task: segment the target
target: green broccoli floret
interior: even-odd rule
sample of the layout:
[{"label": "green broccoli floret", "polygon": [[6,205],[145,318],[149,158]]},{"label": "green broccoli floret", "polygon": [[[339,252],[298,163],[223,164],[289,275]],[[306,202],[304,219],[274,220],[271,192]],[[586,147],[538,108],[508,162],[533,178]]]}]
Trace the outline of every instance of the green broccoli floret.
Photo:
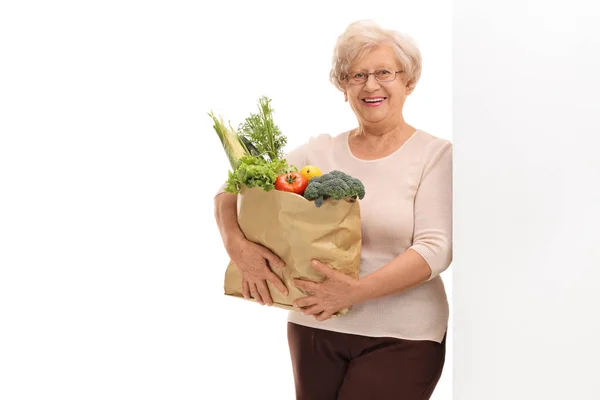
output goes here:
[{"label": "green broccoli floret", "polygon": [[349,194],[350,187],[342,179],[335,177],[331,177],[331,178],[322,183],[320,187],[320,194],[326,197],[331,197],[337,200],[339,200]]},{"label": "green broccoli floret", "polygon": [[321,183],[317,179],[320,177],[315,177],[310,180],[309,183],[305,189],[303,196],[310,201],[315,200],[317,207],[320,207],[323,201],[323,197],[321,194]]},{"label": "green broccoli floret", "polygon": [[321,206],[324,200],[330,197],[339,200],[345,197],[356,198],[363,199],[365,194],[364,186],[360,180],[337,170],[335,170],[321,176],[313,178],[309,181],[304,193],[304,197],[309,200],[314,200],[317,207]]},{"label": "green broccoli floret", "polygon": [[363,199],[365,195],[365,189],[363,183],[357,178],[355,178],[339,170],[335,170],[328,173],[343,180],[349,187],[349,189],[346,195],[348,197]]}]

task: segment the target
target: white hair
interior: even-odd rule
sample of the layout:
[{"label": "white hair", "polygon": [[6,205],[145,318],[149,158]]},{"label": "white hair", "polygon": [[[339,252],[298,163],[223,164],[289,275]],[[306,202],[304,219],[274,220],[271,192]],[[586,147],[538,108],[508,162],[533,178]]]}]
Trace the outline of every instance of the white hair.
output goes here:
[{"label": "white hair", "polygon": [[422,67],[422,56],[414,40],[409,36],[393,30],[384,29],[371,20],[361,20],[352,23],[347,27],[343,34],[338,37],[334,50],[330,75],[330,80],[339,90],[344,91],[344,79],[351,65],[369,51],[380,45],[388,45],[394,50],[397,59],[405,73],[406,83],[412,91],[420,79]]}]

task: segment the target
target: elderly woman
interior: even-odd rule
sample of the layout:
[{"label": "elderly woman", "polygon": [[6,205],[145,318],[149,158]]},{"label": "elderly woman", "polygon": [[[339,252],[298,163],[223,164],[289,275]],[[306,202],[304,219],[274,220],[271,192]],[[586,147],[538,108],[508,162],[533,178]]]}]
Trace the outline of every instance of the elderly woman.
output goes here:
[{"label": "elderly woman", "polygon": [[[358,178],[365,184],[367,194],[361,202],[362,236],[360,279],[350,278],[315,260],[312,266],[327,277],[324,282],[295,281],[297,285],[312,294],[296,301],[297,311],[291,311],[288,318],[288,338],[295,380],[297,399],[317,400],[388,399],[418,400],[429,399],[441,375],[445,358],[445,341],[449,311],[445,290],[440,275],[452,261],[452,143],[408,125],[403,116],[403,105],[419,81],[421,70],[421,53],[410,39],[400,33],[383,29],[371,21],[359,21],[350,25],[337,40],[330,77],[332,82],[343,94],[356,116],[358,125],[355,129],[332,136],[327,134],[312,137],[308,142],[288,153],[286,157],[292,165],[317,165],[325,172],[338,169]],[[281,263],[280,259],[264,247],[246,240],[237,223],[236,214],[236,196],[225,194],[216,197],[216,216],[227,251],[244,277],[246,292],[262,304],[272,304],[265,281],[275,282],[277,278],[267,266]],[[331,318],[335,312],[347,306],[353,306],[347,314]],[[277,286],[285,291],[283,284],[279,281]]]}]

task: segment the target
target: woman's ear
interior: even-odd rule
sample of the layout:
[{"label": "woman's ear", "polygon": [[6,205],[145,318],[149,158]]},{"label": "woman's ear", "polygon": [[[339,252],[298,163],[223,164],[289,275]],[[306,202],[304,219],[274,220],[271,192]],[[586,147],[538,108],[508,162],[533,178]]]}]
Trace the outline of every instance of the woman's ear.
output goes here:
[{"label": "woman's ear", "polygon": [[410,95],[414,90],[414,85],[412,85],[413,80],[411,79],[412,80],[404,81],[405,85],[405,95]]}]

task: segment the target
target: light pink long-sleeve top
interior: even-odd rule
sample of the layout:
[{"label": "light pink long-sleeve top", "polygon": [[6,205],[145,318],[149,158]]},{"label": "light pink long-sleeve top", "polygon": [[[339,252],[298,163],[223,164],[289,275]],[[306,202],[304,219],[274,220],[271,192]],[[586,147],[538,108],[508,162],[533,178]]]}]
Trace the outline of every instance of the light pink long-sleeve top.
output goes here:
[{"label": "light pink long-sleeve top", "polygon": [[285,156],[289,163],[300,168],[308,164],[316,165],[325,173],[335,169],[340,170],[360,179],[365,186],[366,196],[360,201],[362,233],[360,277],[372,273],[391,261],[409,248],[418,252],[427,262],[432,272],[430,278],[426,282],[400,293],[354,305],[348,314],[320,322],[297,311],[290,311],[288,320],[297,324],[339,332],[378,337],[390,337],[441,342],[447,329],[449,310],[446,293],[440,274],[449,267],[452,259],[452,145],[450,141],[437,137],[418,129],[399,149],[389,156],[375,160],[361,160],[353,155],[348,145],[348,131],[334,136],[325,134],[313,137],[307,143],[292,150]]}]

